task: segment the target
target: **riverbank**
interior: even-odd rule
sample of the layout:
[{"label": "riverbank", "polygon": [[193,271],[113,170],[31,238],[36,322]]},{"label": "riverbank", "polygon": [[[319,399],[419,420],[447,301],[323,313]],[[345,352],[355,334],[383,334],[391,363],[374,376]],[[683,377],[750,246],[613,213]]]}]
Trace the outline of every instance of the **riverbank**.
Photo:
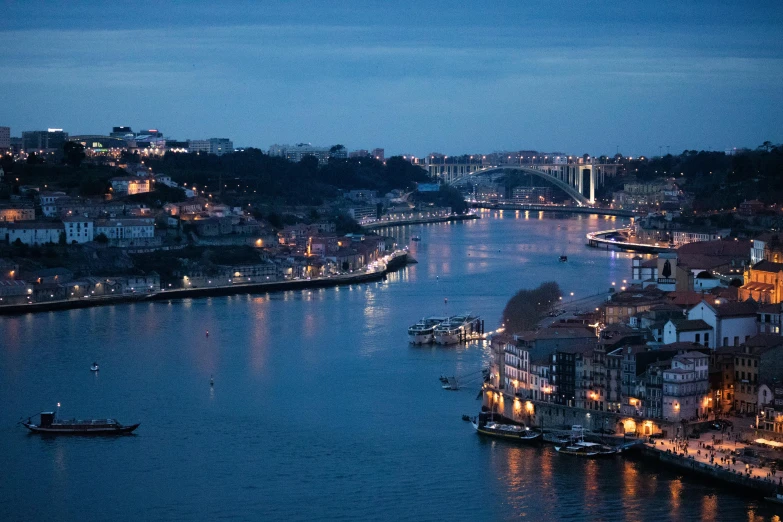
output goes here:
[{"label": "riverbank", "polygon": [[636,217],[638,214],[632,211],[617,209],[608,209],[597,207],[587,207],[551,205],[523,204],[503,203],[472,203],[470,207],[475,208],[498,210],[541,211],[557,213],[567,213],[590,214],[623,217]]},{"label": "riverbank", "polygon": [[700,449],[676,447],[671,441],[660,440],[652,444],[647,443],[634,446],[633,450],[646,459],[655,460],[665,467],[674,468],[684,472],[713,480],[732,487],[738,487],[748,492],[762,496],[774,496],[783,484],[783,479],[771,475],[767,476],[768,472],[764,469],[752,468],[746,470],[744,463],[724,457],[723,463],[719,454]]},{"label": "riverbank", "polygon": [[654,245],[624,241],[616,241],[615,239],[608,237],[625,231],[628,229],[615,229],[611,230],[586,233],[587,242],[587,246],[595,248],[600,248],[608,250],[620,250],[637,252],[642,253],[659,253],[672,251],[676,248],[660,245]]},{"label": "riverbank", "polygon": [[276,292],[317,288],[324,288],[373,282],[384,279],[387,273],[398,270],[408,264],[417,262],[407,252],[400,251],[392,256],[382,269],[328,277],[294,280],[215,286],[209,287],[167,290],[163,289],[153,293],[92,297],[88,299],[51,301],[47,302],[0,306],[0,315],[13,315],[66,310],[104,306],[144,301],[170,301],[187,298],[212,297],[244,294]]},{"label": "riverbank", "polygon": [[419,218],[404,220],[380,220],[366,224],[362,224],[362,227],[368,230],[372,230],[385,227],[407,225],[412,225],[447,222],[453,222],[469,220],[481,218],[476,214],[469,213],[467,214],[455,214],[448,216],[444,216],[423,218]]}]

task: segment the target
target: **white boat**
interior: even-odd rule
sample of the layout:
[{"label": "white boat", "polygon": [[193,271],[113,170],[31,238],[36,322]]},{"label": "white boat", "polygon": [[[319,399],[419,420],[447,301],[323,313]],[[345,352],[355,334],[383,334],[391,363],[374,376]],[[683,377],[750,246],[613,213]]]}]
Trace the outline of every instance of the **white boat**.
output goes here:
[{"label": "white boat", "polygon": [[91,371],[96,372],[99,370],[99,367],[97,363],[95,362],[91,365],[90,369]]},{"label": "white boat", "polygon": [[445,317],[428,317],[430,318],[425,318],[408,328],[409,342],[413,344],[428,344],[433,342],[434,338],[434,328],[448,319]]},{"label": "white boat", "polygon": [[619,449],[602,444],[584,441],[584,428],[579,425],[572,425],[571,442],[561,446],[555,446],[555,450],[559,453],[580,457],[593,458],[606,457],[613,456],[619,453]]},{"label": "white boat", "polygon": [[434,332],[434,340],[436,344],[447,345],[456,344],[464,340],[471,334],[478,332],[479,318],[470,314],[465,314],[458,316],[454,316],[435,327]]}]

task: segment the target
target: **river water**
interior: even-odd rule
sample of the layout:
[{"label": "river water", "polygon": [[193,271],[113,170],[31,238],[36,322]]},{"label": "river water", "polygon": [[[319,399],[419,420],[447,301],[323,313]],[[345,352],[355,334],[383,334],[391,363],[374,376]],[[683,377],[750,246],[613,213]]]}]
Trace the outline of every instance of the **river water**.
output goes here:
[{"label": "river water", "polygon": [[[496,328],[503,306],[516,290],[556,279],[569,301],[600,292],[630,276],[630,255],[585,248],[584,233],[614,226],[617,221],[596,217],[491,212],[474,221],[389,229],[405,245],[414,233],[423,240],[409,243],[417,264],[390,275],[385,282],[330,289],[126,305],[0,318],[0,520],[470,520],[511,520],[522,516],[534,520],[771,520],[777,509],[717,485],[631,460],[586,461],[557,455],[549,448],[528,448],[480,438],[459,416],[478,412],[478,372],[489,363],[487,346],[413,347],[407,344],[406,327],[425,315],[471,311],[485,317],[487,329]],[[125,423],[142,422],[135,435],[116,438],[40,437],[15,424],[20,417],[55,408],[59,401],[61,416],[90,417],[112,416]],[[457,392],[442,391],[438,376],[457,375],[469,386]],[[94,360],[102,367],[95,375],[88,368]]]}]

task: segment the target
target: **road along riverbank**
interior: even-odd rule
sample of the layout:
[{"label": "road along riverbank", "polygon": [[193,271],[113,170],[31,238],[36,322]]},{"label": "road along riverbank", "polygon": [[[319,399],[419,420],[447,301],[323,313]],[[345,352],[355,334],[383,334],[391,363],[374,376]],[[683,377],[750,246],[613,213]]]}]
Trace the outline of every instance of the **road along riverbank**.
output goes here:
[{"label": "road along riverbank", "polygon": [[431,217],[393,220],[379,220],[364,224],[361,225],[365,230],[370,230],[387,227],[405,225],[412,225],[447,222],[453,222],[477,219],[481,218],[477,214],[470,213],[466,214],[455,214],[448,216]]},{"label": "road along riverbank", "polygon": [[170,301],[180,299],[198,297],[210,297],[257,293],[261,293],[331,287],[365,283],[383,280],[387,273],[398,270],[408,264],[417,262],[405,251],[398,251],[392,254],[382,269],[358,272],[329,277],[243,284],[227,285],[184,289],[162,290],[153,293],[98,297],[76,300],[63,300],[25,304],[0,306],[0,315],[12,315],[54,311],[112,305],[143,301]]}]

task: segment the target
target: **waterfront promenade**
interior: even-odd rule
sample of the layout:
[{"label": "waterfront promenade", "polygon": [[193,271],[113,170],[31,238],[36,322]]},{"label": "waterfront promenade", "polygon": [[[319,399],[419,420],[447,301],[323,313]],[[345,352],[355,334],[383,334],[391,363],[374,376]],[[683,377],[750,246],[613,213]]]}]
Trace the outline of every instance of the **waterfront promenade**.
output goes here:
[{"label": "waterfront promenade", "polygon": [[452,214],[444,216],[416,217],[401,219],[392,219],[387,217],[383,217],[379,219],[364,220],[360,223],[363,228],[367,230],[372,230],[386,227],[406,225],[412,225],[470,220],[481,218],[477,214],[471,213],[465,214]]},{"label": "waterfront promenade", "polygon": [[783,488],[783,471],[748,462],[755,459],[746,459],[736,454],[751,446],[719,432],[706,432],[698,439],[689,438],[683,439],[653,439],[653,442],[646,442],[641,450],[648,457],[656,458],[663,463],[714,478],[723,482],[748,488],[762,494],[772,495]]},{"label": "waterfront promenade", "polygon": [[349,273],[320,277],[226,285],[215,285],[197,288],[163,289],[148,292],[117,295],[95,296],[89,298],[58,300],[24,304],[4,305],[0,306],[0,315],[8,315],[85,308],[143,301],[154,301],[180,299],[196,297],[210,297],[252,293],[273,292],[314,288],[323,288],[371,282],[383,279],[388,272],[396,270],[413,261],[408,252],[404,250],[398,250],[384,257],[379,264]]}]

